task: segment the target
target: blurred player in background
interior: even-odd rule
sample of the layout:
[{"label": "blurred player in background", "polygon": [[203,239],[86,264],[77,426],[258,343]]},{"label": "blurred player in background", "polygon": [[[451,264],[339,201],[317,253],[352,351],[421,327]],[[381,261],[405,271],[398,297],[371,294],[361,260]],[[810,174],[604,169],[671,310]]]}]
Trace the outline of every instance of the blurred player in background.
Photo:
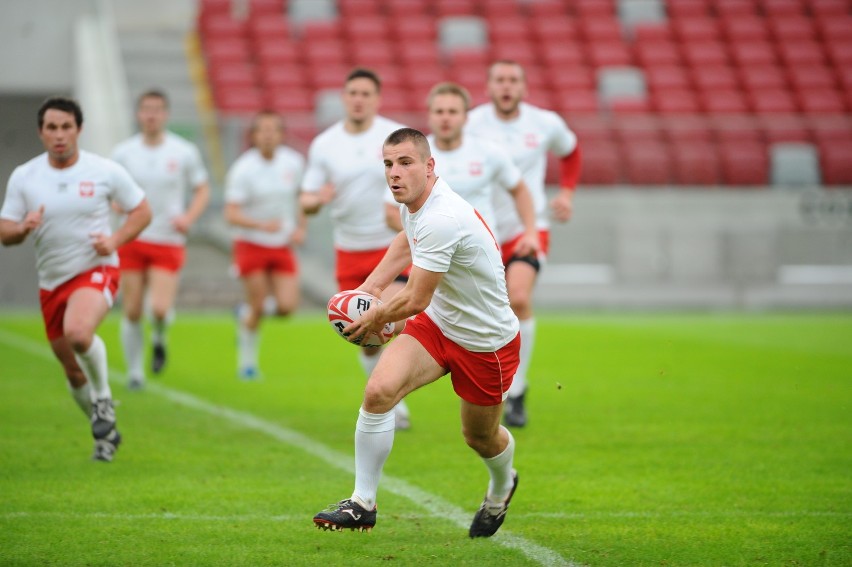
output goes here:
[{"label": "blurred player in background", "polygon": [[526,229],[512,200],[503,192],[495,192],[496,231],[503,252],[510,302],[520,322],[521,344],[521,362],[506,403],[505,423],[519,428],[526,424],[525,396],[527,388],[527,374],[535,341],[535,323],[533,311],[533,291],[541,263],[546,257],[549,246],[549,222],[545,190],[545,179],[548,150],[560,158],[560,189],[550,203],[553,216],[560,222],[569,221],[572,211],[572,197],[579,177],[581,156],[576,136],[558,114],[525,103],[526,85],[523,68],[514,61],[498,61],[490,65],[487,86],[491,101],[472,110],[469,115],[467,132],[487,138],[500,144],[520,169],[534,201],[541,254],[530,254],[520,248],[527,237]]},{"label": "blurred player in background", "polygon": [[453,387],[461,401],[462,432],[466,442],[482,459],[491,476],[485,498],[470,527],[469,537],[490,537],[500,528],[519,479],[513,468],[514,440],[510,432],[500,425],[503,400],[518,364],[519,343],[518,322],[509,304],[498,243],[478,213],[433,172],[435,164],[427,139],[417,130],[405,128],[390,134],[383,148],[386,179],[398,204],[404,230],[396,237],[382,261],[359,289],[379,296],[401,271],[414,262],[406,287],[386,303],[373,306],[346,329],[352,341],[369,332],[381,332],[384,323],[410,318],[401,334],[389,346],[369,378],[356,426],[355,441],[355,486],[352,496],[315,515],[314,522],[321,529],[372,529],[376,522],[376,498],[381,473],[394,441],[394,405],[407,394],[450,373]]},{"label": "blurred player in background", "polygon": [[[493,207],[493,192],[508,191],[525,229],[524,235],[518,246],[519,253],[536,254],[540,248],[533,201],[517,167],[502,149],[488,140],[463,134],[470,102],[469,92],[456,83],[439,83],[432,88],[427,98],[429,126],[432,132],[428,139],[436,166],[436,174],[473,206],[493,231],[497,225]],[[399,217],[398,205],[390,205],[388,209],[389,219],[395,218],[398,227]]]},{"label": "blurred player in background", "polygon": [[179,285],[179,275],[185,259],[186,234],[204,211],[209,200],[208,175],[197,146],[166,130],[169,115],[168,100],[163,91],[149,90],[138,98],[136,114],[140,132],[116,146],[112,158],[125,167],[145,192],[153,213],[152,223],[134,240],[119,249],[123,314],[120,332],[126,362],[129,388],[138,389],[145,385],[142,316],[146,290],[148,294],[152,316],[152,371],[156,374],[162,370],[166,361],[166,330],[172,319],[172,311]]},{"label": "blurred player in background", "polygon": [[[373,71],[357,68],[346,77],[342,95],[346,117],[318,135],[309,148],[307,167],[302,186],[301,205],[306,214],[315,214],[325,205],[329,205],[334,229],[334,243],[336,255],[336,277],[340,291],[354,289],[364,281],[381,259],[397,232],[386,225],[385,214],[385,196],[388,191],[382,168],[382,144],[387,136],[402,125],[379,115],[381,81]],[[371,374],[381,355],[381,348],[363,348],[359,353],[359,360],[367,376]],[[405,402],[400,402],[397,412],[397,426],[401,429],[408,429],[410,416]],[[404,286],[403,278],[385,288],[382,300],[388,300]]]},{"label": "blurred player in background", "polygon": [[[73,398],[89,419],[95,443],[93,459],[111,462],[122,439],[117,427],[108,375],[106,344],[94,333],[112,305],[119,278],[117,248],[134,238],[151,221],[151,212],[143,191],[123,168],[112,161],[79,149],[77,144],[83,121],[82,111],[75,100],[55,96],[45,101],[38,112],[39,135],[46,152],[17,167],[10,177],[0,216],[0,241],[6,246],[22,243],[32,232],[34,237],[41,306],[49,343],[65,372]],[[125,222],[113,233],[110,229],[110,202],[115,202],[128,213]]]},{"label": "blurred player in background", "polygon": [[262,111],[253,118],[250,134],[253,147],[242,154],[231,167],[227,175],[225,195],[225,218],[236,230],[234,241],[234,264],[244,286],[246,303],[238,312],[238,374],[242,379],[251,380],[259,376],[258,359],[259,327],[264,311],[264,300],[270,295],[275,301],[275,312],[280,316],[287,316],[297,307],[299,299],[298,264],[293,247],[302,244],[306,230],[305,216],[300,210],[298,200],[299,189],[304,169],[304,157],[296,151],[282,145],[284,138],[284,125],[280,116],[272,111]]}]

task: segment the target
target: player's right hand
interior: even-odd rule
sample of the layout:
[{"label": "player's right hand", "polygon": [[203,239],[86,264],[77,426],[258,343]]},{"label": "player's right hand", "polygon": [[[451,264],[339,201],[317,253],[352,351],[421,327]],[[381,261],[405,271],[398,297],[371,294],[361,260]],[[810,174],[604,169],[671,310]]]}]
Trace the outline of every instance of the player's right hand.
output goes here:
[{"label": "player's right hand", "polygon": [[282,229],[282,224],[280,220],[272,220],[266,221],[260,223],[259,229],[263,231],[273,233],[278,232]]},{"label": "player's right hand", "polygon": [[32,211],[27,213],[22,223],[24,231],[27,234],[36,229],[41,225],[45,208],[42,204],[38,210],[39,211]]}]

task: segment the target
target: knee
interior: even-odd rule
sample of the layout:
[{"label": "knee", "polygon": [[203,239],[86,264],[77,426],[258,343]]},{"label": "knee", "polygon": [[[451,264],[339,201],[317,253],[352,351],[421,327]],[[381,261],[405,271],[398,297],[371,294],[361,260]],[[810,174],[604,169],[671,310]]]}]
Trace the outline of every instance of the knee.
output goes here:
[{"label": "knee", "polygon": [[74,388],[80,388],[86,384],[87,380],[81,369],[75,364],[73,368],[67,365],[63,365],[68,383]]},{"label": "knee", "polygon": [[472,429],[468,427],[464,427],[462,433],[465,441],[468,446],[476,452],[481,455],[488,453],[493,441],[492,435],[488,434],[484,431]]},{"label": "knee", "polygon": [[523,319],[528,317],[531,311],[531,295],[528,291],[519,289],[510,291],[510,304],[512,309],[516,315]]},{"label": "knee", "polygon": [[64,336],[73,350],[77,353],[83,353],[87,351],[91,345],[93,336],[92,332],[80,325],[67,325],[64,330]]},{"label": "knee", "polygon": [[371,413],[385,413],[391,410],[396,404],[396,392],[377,381],[373,380],[369,380],[365,389],[364,400],[363,406],[365,410]]}]

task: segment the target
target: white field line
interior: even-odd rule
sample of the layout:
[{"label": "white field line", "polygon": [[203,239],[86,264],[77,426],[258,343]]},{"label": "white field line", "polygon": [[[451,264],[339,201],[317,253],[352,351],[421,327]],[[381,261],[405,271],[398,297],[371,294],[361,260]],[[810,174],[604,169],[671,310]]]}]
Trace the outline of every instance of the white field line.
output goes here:
[{"label": "white field line", "polygon": [[[257,417],[249,413],[214,404],[187,393],[155,383],[146,384],[147,391],[184,406],[225,419],[232,422],[260,432],[312,455],[330,466],[354,475],[354,457],[333,450],[303,434]],[[435,495],[394,477],[383,475],[382,488],[407,499],[430,515],[450,522],[463,529],[468,530],[473,511],[466,511]],[[580,567],[576,563],[566,560],[555,551],[513,534],[507,530],[501,530],[491,539],[505,547],[517,550],[533,561],[544,566],[557,566]],[[47,346],[22,336],[0,329],[0,342],[32,355],[46,359],[53,359],[53,355]],[[121,372],[110,369],[113,379],[123,377]],[[424,501],[429,507],[423,506]]]}]

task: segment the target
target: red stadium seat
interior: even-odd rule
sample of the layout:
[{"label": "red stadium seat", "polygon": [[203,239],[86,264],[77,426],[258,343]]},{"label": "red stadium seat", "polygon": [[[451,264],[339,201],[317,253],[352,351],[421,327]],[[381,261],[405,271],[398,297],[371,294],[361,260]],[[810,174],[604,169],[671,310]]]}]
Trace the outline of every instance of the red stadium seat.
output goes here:
[{"label": "red stadium seat", "polygon": [[694,142],[692,143],[680,143],[672,146],[672,155],[674,182],[679,185],[717,185],[721,181],[719,156],[715,144],[709,143]]},{"label": "red stadium seat", "polygon": [[744,41],[732,43],[730,47],[732,58],[735,64],[740,67],[775,65],[777,61],[777,56],[773,44],[767,41]]},{"label": "red stadium seat", "polygon": [[667,12],[670,18],[697,17],[704,17],[709,15],[708,3],[704,0],[669,0],[666,4]]},{"label": "red stadium seat", "polygon": [[448,60],[450,64],[454,66],[459,65],[472,65],[487,66],[490,62],[490,52],[486,49],[472,48],[456,49],[448,54]]},{"label": "red stadium seat", "polygon": [[493,45],[491,52],[491,56],[492,60],[500,60],[509,59],[515,61],[520,64],[525,68],[530,66],[537,65],[540,59],[537,52],[533,49],[531,44],[527,43],[513,43],[499,42]]},{"label": "red stadium seat", "polygon": [[576,89],[578,90],[556,91],[553,102],[557,111],[564,114],[568,113],[587,112],[597,112],[600,108],[600,103],[596,90],[584,90]]},{"label": "red stadium seat", "polygon": [[611,126],[609,120],[602,117],[596,113],[588,114],[563,115],[570,129],[575,132],[581,145],[606,143],[611,144],[615,142]]},{"label": "red stadium seat", "polygon": [[205,43],[209,40],[240,40],[245,39],[247,27],[245,21],[236,19],[228,14],[217,14],[211,15],[202,22],[200,30],[202,39]]},{"label": "red stadium seat", "polygon": [[798,111],[796,102],[789,90],[770,90],[752,91],[748,95],[752,107],[755,113],[759,114],[794,113]]},{"label": "red stadium seat", "polygon": [[258,17],[249,21],[248,31],[252,41],[258,47],[268,43],[285,42],[290,40],[290,29],[288,20],[282,15],[264,15],[264,17]]},{"label": "red stadium seat", "polygon": [[630,51],[624,43],[620,42],[590,42],[587,46],[587,51],[590,64],[596,68],[602,67],[623,66],[628,66],[632,64],[632,59]]},{"label": "red stadium seat", "polygon": [[474,15],[476,12],[476,3],[472,0],[434,0],[433,8],[437,17],[441,18],[451,16],[461,16]]},{"label": "red stadium seat", "polygon": [[615,17],[616,13],[615,4],[614,0],[573,0],[574,10],[577,16],[583,18],[594,17]]},{"label": "red stadium seat", "polygon": [[232,114],[248,114],[257,112],[266,104],[260,90],[256,88],[236,88],[234,89],[225,89],[214,93],[214,97],[218,110],[224,113]]},{"label": "red stadium seat", "polygon": [[699,99],[702,110],[709,114],[739,114],[746,113],[750,110],[746,99],[740,90],[732,89],[726,90],[711,90],[699,92]]},{"label": "red stadium seat", "polygon": [[852,142],[846,142],[820,146],[819,150],[821,171],[823,183],[830,185],[852,185],[852,162],[849,158],[852,153]]},{"label": "red stadium seat", "polygon": [[517,22],[523,19],[526,14],[521,8],[521,3],[517,0],[489,0],[486,2],[482,2],[480,6],[483,14],[488,20],[499,19],[513,20]]},{"label": "red stadium seat", "polygon": [[825,53],[821,44],[815,41],[801,40],[803,41],[787,42],[781,43],[776,46],[782,63],[787,66],[798,65],[823,65],[826,61]]},{"label": "red stadium seat", "polygon": [[852,9],[852,4],[847,0],[807,0],[807,4],[810,12],[815,16],[820,17],[826,17],[848,15]]},{"label": "red stadium seat", "polygon": [[721,26],[722,34],[728,41],[730,45],[736,42],[751,42],[768,41],[770,38],[765,19],[754,15],[744,16],[736,16],[724,17],[721,21]]},{"label": "red stadium seat", "polygon": [[417,15],[413,15],[407,14],[403,17],[396,17],[391,20],[392,23],[389,32],[393,37],[397,38],[400,47],[407,42],[432,42],[433,48],[437,50],[436,42],[437,30],[436,20],[428,13]]},{"label": "red stadium seat", "polygon": [[338,8],[343,20],[370,15],[380,15],[381,11],[381,3],[377,0],[338,0]]},{"label": "red stadium seat", "polygon": [[692,80],[695,87],[698,92],[722,91],[739,90],[739,83],[737,75],[731,67],[725,66],[705,66],[703,67],[695,67],[691,69]]},{"label": "red stadium seat", "polygon": [[821,89],[832,89],[836,87],[837,83],[835,75],[832,69],[827,66],[801,66],[787,68],[787,74],[791,85],[795,91]]},{"label": "red stadium seat", "polygon": [[841,15],[830,14],[816,18],[817,27],[824,42],[829,43],[836,41],[848,41],[852,33],[852,15],[848,14]]},{"label": "red stadium seat", "polygon": [[624,146],[651,143],[663,143],[663,136],[659,122],[655,116],[648,114],[641,114],[637,115],[622,116],[613,122],[612,126],[614,138]]},{"label": "red stadium seat", "polygon": [[301,59],[301,54],[296,44],[288,42],[263,42],[255,46],[255,54],[259,62],[263,65],[284,64],[294,64]]},{"label": "red stadium seat", "polygon": [[261,85],[267,90],[278,89],[303,88],[306,83],[306,74],[304,69],[301,65],[282,63],[284,64],[270,64],[261,66],[259,76]]},{"label": "red stadium seat", "polygon": [[556,16],[554,17],[537,17],[531,19],[529,25],[532,36],[542,47],[552,44],[557,44],[568,41],[573,42],[578,40],[578,27],[576,21],[572,18],[565,16]]},{"label": "red stadium seat", "polygon": [[573,67],[584,64],[587,60],[583,45],[578,43],[560,41],[543,43],[539,45],[539,52],[543,61],[550,67],[554,68],[554,72],[559,72],[558,69],[562,67]]},{"label": "red stadium seat", "polygon": [[284,115],[297,112],[312,112],[315,104],[313,92],[305,88],[292,87],[284,89],[276,89],[272,90],[267,93],[267,98],[269,106],[277,112]]},{"label": "red stadium seat", "polygon": [[534,2],[528,2],[526,8],[530,17],[535,19],[540,18],[547,18],[562,17],[567,15],[566,5],[560,0],[538,0]]},{"label": "red stadium seat", "polygon": [[800,90],[797,94],[800,107],[805,114],[843,114],[847,109],[844,99],[841,93],[834,89],[806,89]]},{"label": "red stadium seat", "polygon": [[731,142],[719,146],[720,159],[722,168],[722,178],[725,184],[736,186],[764,186],[768,184],[768,155],[765,145],[759,143],[739,142],[741,143]]},{"label": "red stadium seat", "polygon": [[676,66],[647,67],[644,71],[647,85],[652,92],[658,91],[675,90],[683,90],[691,88],[691,82],[688,72],[682,67]]},{"label": "red stadium seat", "polygon": [[327,41],[342,41],[343,37],[341,26],[338,20],[314,20],[303,23],[300,35],[303,42],[308,41],[312,43]]},{"label": "red stadium seat", "polygon": [[578,25],[578,30],[580,34],[588,42],[622,42],[622,29],[619,20],[613,17],[591,17],[579,20]]},{"label": "red stadium seat", "polygon": [[257,80],[255,69],[252,65],[244,63],[237,63],[233,64],[225,64],[212,68],[209,73],[209,78],[213,86],[214,90],[236,88],[252,88],[256,86]]},{"label": "red stadium seat", "polygon": [[787,81],[785,72],[779,67],[773,66],[756,65],[754,66],[744,66],[740,68],[740,80],[743,87],[747,92],[770,90],[787,89]]},{"label": "red stadium seat", "polygon": [[757,7],[754,0],[715,0],[715,10],[717,15],[721,18],[737,18],[757,15]]},{"label": "red stadium seat", "polygon": [[356,66],[373,67],[378,67],[390,65],[395,63],[395,46],[389,42],[377,42],[354,42],[351,48],[351,63]]},{"label": "red stadium seat", "polygon": [[284,16],[284,0],[248,0],[248,15],[249,19]]},{"label": "red stadium seat", "polygon": [[804,4],[799,0],[759,0],[763,11],[767,16],[784,15],[800,15],[804,13]]},{"label": "red stadium seat", "polygon": [[796,16],[781,16],[768,19],[768,27],[774,40],[778,42],[792,41],[813,40],[816,38],[816,31],[812,19],[803,15]]},{"label": "red stadium seat", "polygon": [[695,113],[700,110],[695,93],[691,90],[663,90],[652,92],[652,105],[656,111],[662,114],[674,114]]},{"label": "red stadium seat", "polygon": [[685,60],[689,66],[720,65],[728,64],[728,54],[723,43],[716,41],[696,41],[683,44],[682,51]]},{"label": "red stadium seat", "polygon": [[328,40],[330,41],[312,42],[308,44],[302,44],[304,60],[309,67],[315,69],[319,67],[332,66],[330,67],[349,66],[349,51],[343,42]]},{"label": "red stadium seat", "polygon": [[750,115],[716,115],[711,118],[715,136],[719,145],[747,143],[756,144],[762,144],[765,142],[761,125]]},{"label": "red stadium seat", "polygon": [[713,141],[713,133],[709,126],[713,122],[702,115],[671,115],[666,117],[661,123],[661,130],[665,139],[669,141],[673,147],[681,143],[709,143]]},{"label": "red stadium seat", "polygon": [[422,66],[437,66],[440,64],[439,53],[432,41],[418,41],[416,42],[404,42],[395,46],[396,51],[401,63],[408,67],[415,68]]},{"label": "red stadium seat", "polygon": [[682,60],[679,47],[676,43],[669,41],[645,41],[635,43],[634,51],[637,63],[643,67],[647,67],[665,65],[677,65],[681,64]]},{"label": "red stadium seat", "polygon": [[248,63],[250,60],[250,51],[247,42],[243,39],[232,39],[214,40],[212,39],[205,42],[204,47],[204,54],[208,62],[208,67],[214,67],[222,64],[235,63]]},{"label": "red stadium seat", "polygon": [[388,32],[389,25],[388,21],[384,16],[378,15],[358,15],[343,20],[343,34],[351,42],[365,42],[379,39],[385,36]]},{"label": "red stadium seat", "polygon": [[309,72],[305,74],[311,85],[315,91],[330,89],[341,90],[346,77],[351,70],[351,67],[347,65],[339,65],[331,66],[321,65],[317,67],[309,68]]},{"label": "red stadium seat", "polygon": [[674,36],[668,22],[641,22],[637,23],[633,26],[632,33],[633,41],[637,44],[649,41],[655,42],[658,41],[674,41]]},{"label": "red stadium seat", "polygon": [[651,110],[651,104],[647,97],[643,96],[620,96],[611,98],[607,101],[606,105],[610,112],[616,115],[639,115],[643,116],[648,114]]},{"label": "red stadium seat", "polygon": [[844,41],[832,41],[824,44],[825,48],[832,63],[837,67],[852,66],[852,37]]},{"label": "red stadium seat", "polygon": [[676,38],[683,43],[689,43],[699,41],[718,41],[721,39],[719,27],[716,19],[709,17],[677,17],[671,21],[671,26]]},{"label": "red stadium seat", "polygon": [[625,176],[628,183],[635,185],[666,185],[672,182],[672,162],[668,146],[663,143],[650,143],[622,145],[625,163]]},{"label": "red stadium seat", "polygon": [[768,144],[790,142],[812,142],[813,138],[804,118],[800,115],[796,114],[788,115],[765,115],[759,118],[759,126],[762,131],[763,137]]},{"label": "red stadium seat", "polygon": [[509,19],[491,19],[487,20],[488,37],[492,45],[502,42],[514,42],[526,44],[532,40],[532,35],[530,30],[525,21],[520,21],[519,18]]},{"label": "red stadium seat", "polygon": [[621,170],[622,160],[617,144],[593,142],[583,142],[582,149],[583,153],[581,173],[579,182],[583,185],[613,185],[618,183],[623,179]]},{"label": "red stadium seat", "polygon": [[568,66],[560,68],[559,72],[553,72],[552,68],[547,74],[550,80],[550,85],[552,89],[560,91],[583,90],[595,91],[596,85],[595,77],[592,72],[588,67],[580,66]]}]

